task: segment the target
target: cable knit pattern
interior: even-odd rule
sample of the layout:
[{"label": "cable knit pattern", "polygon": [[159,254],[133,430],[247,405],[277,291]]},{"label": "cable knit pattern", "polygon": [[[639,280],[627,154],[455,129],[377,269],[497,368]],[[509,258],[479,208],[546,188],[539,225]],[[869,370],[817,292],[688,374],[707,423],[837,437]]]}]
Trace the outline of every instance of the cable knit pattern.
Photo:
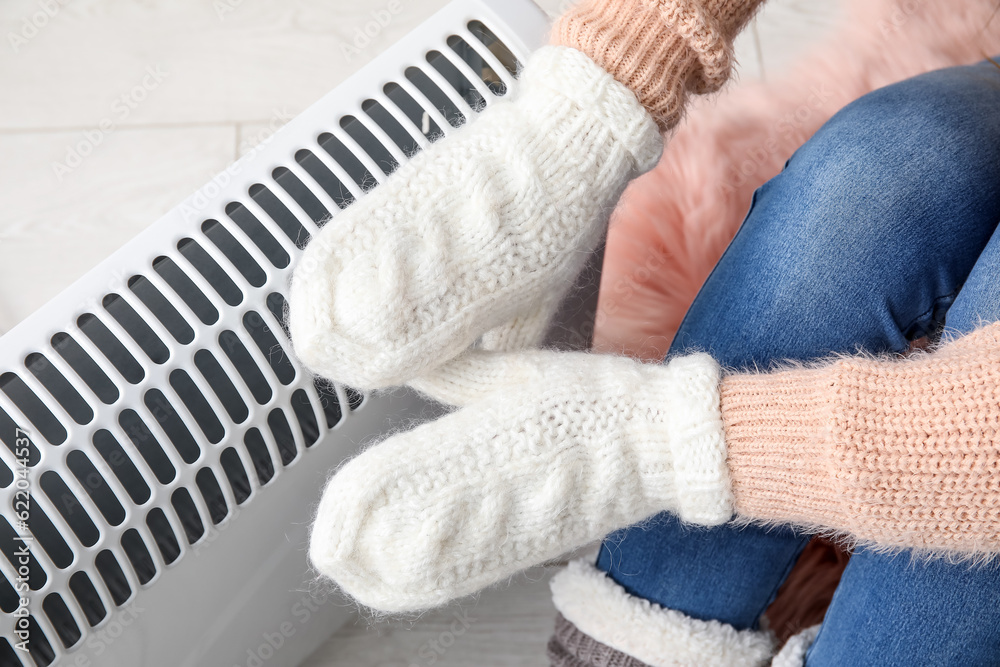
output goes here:
[{"label": "cable knit pattern", "polygon": [[622,83],[633,91],[664,132],[679,123],[689,93],[707,93],[719,90],[730,77],[733,63],[732,41],[764,0],[585,0],[565,13],[558,21],[553,32],[553,42],[575,48],[585,53]]},{"label": "cable knit pattern", "polygon": [[740,515],[757,520],[814,526],[826,532],[836,531],[879,546],[949,552],[952,556],[1000,552],[1000,326],[997,322],[928,353],[917,353],[903,360],[851,357],[822,367],[792,369],[770,374],[727,376],[722,385],[722,403],[736,507]]},{"label": "cable knit pattern", "polygon": [[656,165],[663,144],[654,122],[632,93],[578,50],[548,45],[531,56],[510,99],[498,101],[473,122],[414,157],[384,183],[335,218],[310,243],[295,270],[291,286],[289,324],[297,356],[317,374],[364,389],[400,385],[460,354],[485,333],[500,328],[486,343],[501,349],[538,343],[559,300],[601,238],[611,211],[629,181]]},{"label": "cable knit pattern", "polygon": [[706,354],[687,357],[667,365],[647,365],[622,357],[542,351],[508,354],[473,351],[471,383],[489,377],[493,392],[474,385],[479,394],[463,409],[374,446],[346,464],[327,484],[310,537],[310,558],[315,566],[361,603],[387,612],[429,608],[478,590],[528,567],[598,539],[611,530],[635,523],[667,508],[699,523],[720,524],[732,516],[718,396],[719,366]]},{"label": "cable knit pattern", "polygon": [[587,561],[575,560],[551,580],[553,601],[560,614],[580,631],[597,641],[653,667],[714,667],[755,667],[768,664],[775,648],[773,635],[765,631],[739,630],[718,621],[702,621],[631,595],[604,573]]}]

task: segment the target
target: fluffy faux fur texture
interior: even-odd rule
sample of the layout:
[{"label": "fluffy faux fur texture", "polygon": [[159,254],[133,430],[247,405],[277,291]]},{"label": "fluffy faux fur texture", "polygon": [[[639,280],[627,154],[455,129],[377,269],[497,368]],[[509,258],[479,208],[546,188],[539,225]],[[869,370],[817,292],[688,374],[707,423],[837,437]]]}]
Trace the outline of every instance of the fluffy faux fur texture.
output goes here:
[{"label": "fluffy faux fur texture", "polygon": [[783,76],[733,86],[716,98],[695,100],[657,167],[629,187],[612,221],[604,265],[594,342],[597,351],[622,352],[649,360],[662,359],[686,311],[745,216],[754,190],[779,172],[791,154],[840,108],[870,91],[927,71],[972,62],[1000,53],[1000,17],[995,17],[998,0],[846,0],[843,24]]},{"label": "fluffy faux fur texture", "polygon": [[770,662],[774,646],[773,636],[765,630],[739,630],[723,622],[698,620],[631,595],[604,573],[593,566],[592,559],[573,560],[550,581],[554,604],[561,614],[581,631],[600,642],[644,662],[651,667],[687,666],[712,667],[762,667]]},{"label": "fluffy faux fur texture", "polygon": [[819,633],[820,625],[815,625],[804,630],[789,639],[781,650],[772,661],[771,667],[804,667],[807,652]]}]

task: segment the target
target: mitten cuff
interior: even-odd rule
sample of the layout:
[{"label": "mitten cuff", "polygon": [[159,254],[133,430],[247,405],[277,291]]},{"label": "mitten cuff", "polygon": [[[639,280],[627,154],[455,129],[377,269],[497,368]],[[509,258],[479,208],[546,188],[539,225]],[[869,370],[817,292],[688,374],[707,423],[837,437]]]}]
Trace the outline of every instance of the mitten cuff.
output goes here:
[{"label": "mitten cuff", "polygon": [[729,78],[733,62],[732,41],[763,0],[584,0],[563,15],[554,28],[552,42],[580,50],[632,91],[664,131],[676,125],[682,114],[687,92],[706,93],[718,90]]},{"label": "mitten cuff", "polygon": [[[577,49],[556,45],[541,48],[532,54],[520,78],[517,96],[531,100],[530,106],[546,111],[546,117],[553,118],[561,115],[560,122],[564,127],[552,127],[553,131],[584,132],[587,128],[578,118],[583,118],[588,123],[598,123],[609,132],[623,149],[632,156],[636,171],[640,174],[653,168],[662,156],[663,142],[647,108],[638,102],[630,89]],[[556,170],[566,167],[565,155],[553,156],[557,161],[550,166]]]},{"label": "mitten cuff", "polygon": [[631,595],[604,573],[588,562],[578,560],[572,562],[551,580],[554,604],[563,617],[583,633],[603,644],[653,667],[682,665],[755,666],[767,664],[773,654],[774,640],[770,633],[748,630],[739,631],[730,625],[719,622],[693,619],[678,611],[667,609]]},{"label": "mitten cuff", "polygon": [[638,418],[635,425],[636,448],[643,468],[641,476],[651,497],[662,507],[676,508],[677,515],[683,521],[705,525],[717,525],[727,521],[733,516],[733,504],[719,394],[721,370],[717,362],[705,353],[674,358],[664,366],[646,366],[649,375],[643,396],[636,396]]}]

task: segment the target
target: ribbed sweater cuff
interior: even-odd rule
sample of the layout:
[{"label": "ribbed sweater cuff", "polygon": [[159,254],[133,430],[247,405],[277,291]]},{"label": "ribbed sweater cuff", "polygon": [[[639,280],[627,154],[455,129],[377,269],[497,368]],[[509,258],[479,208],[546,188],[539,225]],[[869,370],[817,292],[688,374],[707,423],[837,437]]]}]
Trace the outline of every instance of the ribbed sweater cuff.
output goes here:
[{"label": "ribbed sweater cuff", "polygon": [[728,376],[723,380],[720,391],[729,469],[737,514],[760,520],[825,525],[838,514],[839,492],[833,485],[835,472],[830,469],[835,445],[828,430],[833,421],[833,410],[829,385],[830,373],[828,368],[790,371],[774,374]]},{"label": "ribbed sweater cuff", "polygon": [[798,524],[847,535],[885,547],[915,548],[959,554],[997,553],[1000,536],[997,503],[1000,411],[997,407],[996,387],[1000,385],[1000,324],[992,324],[929,353],[916,353],[905,358],[848,357],[819,368],[791,369],[764,375],[735,375],[724,378],[720,393],[727,443],[727,456],[737,514],[749,519]]},{"label": "ribbed sweater cuff", "polygon": [[705,93],[717,91],[728,80],[733,64],[732,41],[763,0],[584,0],[564,14],[554,27],[552,42],[581,50],[635,93],[664,132],[680,121],[688,92]]}]

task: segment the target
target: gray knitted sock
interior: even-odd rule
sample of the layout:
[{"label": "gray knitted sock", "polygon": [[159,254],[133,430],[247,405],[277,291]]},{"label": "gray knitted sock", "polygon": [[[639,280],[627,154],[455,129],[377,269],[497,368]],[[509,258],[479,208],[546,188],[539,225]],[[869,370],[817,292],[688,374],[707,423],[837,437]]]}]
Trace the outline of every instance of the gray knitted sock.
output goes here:
[{"label": "gray knitted sock", "polygon": [[600,642],[579,630],[575,625],[560,614],[557,614],[554,632],[548,644],[547,652],[551,667],[649,667],[646,663],[610,647]]}]

